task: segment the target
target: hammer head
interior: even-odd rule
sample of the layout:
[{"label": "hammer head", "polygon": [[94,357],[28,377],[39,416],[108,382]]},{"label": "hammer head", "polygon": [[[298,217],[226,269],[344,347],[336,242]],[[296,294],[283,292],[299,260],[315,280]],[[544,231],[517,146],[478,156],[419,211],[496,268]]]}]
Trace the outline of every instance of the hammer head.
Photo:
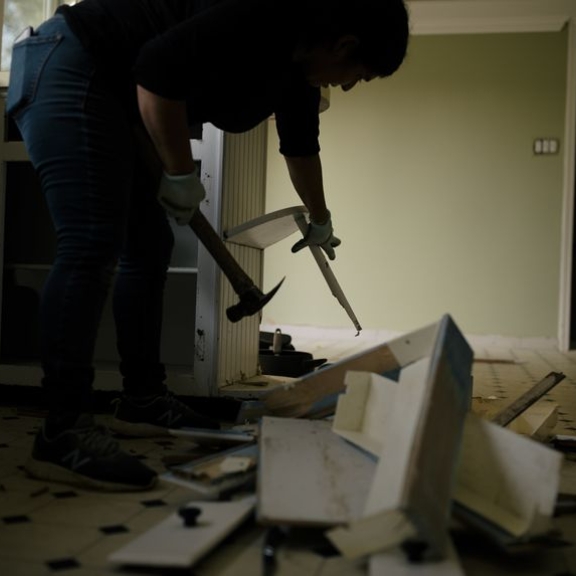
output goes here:
[{"label": "hammer head", "polygon": [[264,294],[254,285],[240,295],[240,301],[236,304],[229,307],[226,311],[227,318],[234,323],[239,321],[246,316],[250,316],[260,311],[272,298],[276,293],[282,284],[285,278],[283,278],[268,294]]}]

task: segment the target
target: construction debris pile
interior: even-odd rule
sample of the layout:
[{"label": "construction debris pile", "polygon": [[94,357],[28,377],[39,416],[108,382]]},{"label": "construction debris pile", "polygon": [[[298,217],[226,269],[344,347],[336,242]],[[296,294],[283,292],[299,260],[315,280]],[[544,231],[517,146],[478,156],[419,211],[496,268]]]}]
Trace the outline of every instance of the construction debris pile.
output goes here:
[{"label": "construction debris pile", "polygon": [[269,575],[274,570],[272,541],[288,527],[314,527],[342,558],[363,559],[367,575],[409,575],[416,565],[420,573],[429,565],[432,574],[463,574],[449,531],[455,521],[497,544],[503,550],[516,551],[559,536],[552,532],[552,520],[558,501],[563,455],[548,444],[552,412],[532,405],[565,376],[551,372],[536,386],[508,406],[496,406],[487,399],[472,399],[472,350],[449,315],[434,324],[318,370],[272,390],[261,397],[266,414],[256,426],[217,432],[184,431],[194,442],[215,441],[229,446],[222,452],[172,467],[163,478],[189,487],[196,496],[190,504],[110,556],[114,564],[189,568],[255,512],[256,523],[269,532],[264,553]]}]

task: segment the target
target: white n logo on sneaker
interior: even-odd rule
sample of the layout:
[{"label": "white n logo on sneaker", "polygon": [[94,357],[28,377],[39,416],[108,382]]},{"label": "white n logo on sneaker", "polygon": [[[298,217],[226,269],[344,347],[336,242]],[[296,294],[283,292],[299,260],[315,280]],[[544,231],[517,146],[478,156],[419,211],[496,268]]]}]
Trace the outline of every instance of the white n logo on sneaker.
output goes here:
[{"label": "white n logo on sneaker", "polygon": [[169,409],[157,419],[161,422],[165,422],[167,427],[172,427],[177,421],[181,419],[182,415]]},{"label": "white n logo on sneaker", "polygon": [[72,470],[76,470],[91,460],[91,457],[87,456],[88,457],[81,458],[80,450],[77,448],[70,452],[62,458],[62,463],[65,464],[70,461],[70,467]]}]

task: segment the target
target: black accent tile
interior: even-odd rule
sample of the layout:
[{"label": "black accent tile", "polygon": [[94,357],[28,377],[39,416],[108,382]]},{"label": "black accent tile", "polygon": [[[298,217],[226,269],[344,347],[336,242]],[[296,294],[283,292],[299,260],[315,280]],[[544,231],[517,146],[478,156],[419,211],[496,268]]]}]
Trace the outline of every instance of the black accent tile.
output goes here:
[{"label": "black accent tile", "polygon": [[75,491],[69,490],[68,491],[54,492],[53,491],[53,496],[58,499],[63,499],[77,497],[78,495]]},{"label": "black accent tile", "polygon": [[125,533],[129,532],[129,530],[126,526],[122,525],[112,525],[108,526],[103,526],[98,529],[104,534],[107,535],[112,535],[121,533]]},{"label": "black accent tile", "polygon": [[157,507],[166,506],[167,504],[166,502],[160,499],[153,499],[151,500],[147,500],[139,502],[144,506],[147,507]]},{"label": "black accent tile", "polygon": [[14,515],[12,516],[6,516],[2,518],[2,521],[6,524],[10,525],[11,524],[19,524],[24,523],[31,522],[31,520],[28,516],[24,515]]},{"label": "black accent tile", "polygon": [[47,566],[53,571],[60,571],[74,568],[78,568],[82,565],[74,558],[63,558],[59,559],[46,561]]}]

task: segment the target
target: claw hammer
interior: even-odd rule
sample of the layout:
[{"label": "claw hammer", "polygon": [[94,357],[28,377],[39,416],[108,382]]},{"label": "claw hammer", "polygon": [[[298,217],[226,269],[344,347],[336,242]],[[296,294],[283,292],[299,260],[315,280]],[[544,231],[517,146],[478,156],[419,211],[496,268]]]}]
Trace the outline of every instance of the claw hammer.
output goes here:
[{"label": "claw hammer", "polygon": [[228,319],[232,322],[237,322],[246,316],[253,315],[262,309],[277,292],[284,280],[283,278],[269,293],[265,294],[258,288],[237,262],[202,212],[198,208],[189,222],[190,227],[214,259],[229,281],[233,289],[240,299],[238,303],[229,307],[226,311]]},{"label": "claw hammer", "polygon": [[[231,322],[238,322],[243,318],[257,313],[266,305],[279,289],[284,280],[283,278],[269,293],[265,294],[259,289],[238,263],[202,212],[198,208],[189,222],[189,226],[208,251],[228,280],[240,300],[226,310],[226,315]],[[150,178],[149,182],[155,182],[158,189],[162,171],[162,165],[157,153],[144,127],[140,124],[134,124],[133,129],[137,152]]]}]

